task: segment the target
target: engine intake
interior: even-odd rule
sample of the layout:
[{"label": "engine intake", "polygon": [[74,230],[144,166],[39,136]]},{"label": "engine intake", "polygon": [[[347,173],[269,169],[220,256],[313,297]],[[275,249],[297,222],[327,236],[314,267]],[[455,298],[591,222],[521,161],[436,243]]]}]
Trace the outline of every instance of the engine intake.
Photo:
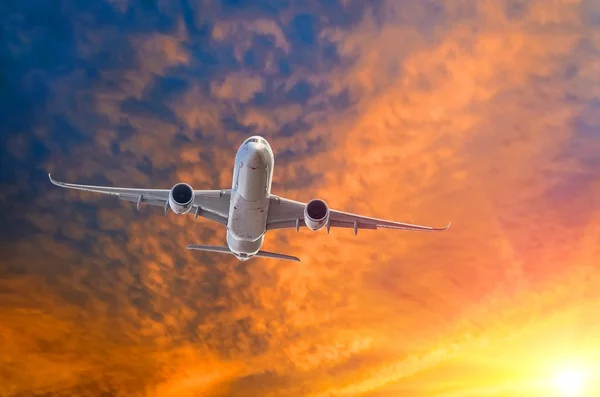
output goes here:
[{"label": "engine intake", "polygon": [[194,202],[195,196],[194,191],[191,186],[185,183],[178,183],[171,188],[169,195],[169,205],[173,212],[179,215],[189,212],[192,208]]},{"label": "engine intake", "polygon": [[324,200],[316,199],[312,199],[306,206],[304,210],[304,219],[307,227],[312,230],[315,231],[322,229],[328,222],[330,213],[327,205]]}]

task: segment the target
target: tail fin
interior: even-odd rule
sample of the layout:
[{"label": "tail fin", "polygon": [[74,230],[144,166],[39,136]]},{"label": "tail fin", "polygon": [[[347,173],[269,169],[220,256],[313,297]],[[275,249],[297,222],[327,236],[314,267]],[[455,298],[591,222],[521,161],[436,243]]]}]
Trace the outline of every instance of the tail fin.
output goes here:
[{"label": "tail fin", "polygon": [[[196,250],[214,252],[229,254],[235,255],[228,247],[224,246],[213,246],[192,244],[185,248],[191,250]],[[277,259],[293,261],[300,262],[300,259],[296,257],[287,255],[270,252],[264,251],[259,251],[253,256],[258,257]]]}]

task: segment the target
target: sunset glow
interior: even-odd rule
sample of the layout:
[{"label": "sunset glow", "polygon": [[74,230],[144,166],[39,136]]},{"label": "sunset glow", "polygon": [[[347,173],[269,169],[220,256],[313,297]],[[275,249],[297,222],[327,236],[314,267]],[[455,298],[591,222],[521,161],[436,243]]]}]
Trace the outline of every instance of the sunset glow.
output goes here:
[{"label": "sunset glow", "polygon": [[[0,273],[0,396],[255,397],[600,397],[600,2],[583,0],[512,0],[150,1],[113,0],[46,2],[32,0],[0,6]],[[222,224],[153,208],[53,186],[46,175],[68,182],[140,188],[168,188],[181,181],[196,189],[230,189],[235,150],[251,134],[267,138],[275,154],[273,193],[305,202],[318,197],[334,209],[405,222],[439,226],[452,222],[450,230],[439,233],[349,229],[268,231],[263,250],[301,257],[302,263],[255,259],[242,263],[230,256],[185,250],[187,244],[223,245],[226,232]]]},{"label": "sunset glow", "polygon": [[585,386],[586,378],[584,372],[580,370],[576,369],[566,369],[561,371],[557,374],[556,381],[556,386],[559,392],[563,395],[567,397],[577,397],[581,396]]}]

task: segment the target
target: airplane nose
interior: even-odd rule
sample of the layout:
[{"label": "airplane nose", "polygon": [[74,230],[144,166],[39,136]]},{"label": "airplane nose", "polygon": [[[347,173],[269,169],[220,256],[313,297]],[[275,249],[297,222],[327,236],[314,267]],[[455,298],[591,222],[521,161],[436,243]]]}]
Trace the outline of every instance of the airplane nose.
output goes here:
[{"label": "airplane nose", "polygon": [[266,146],[263,143],[252,142],[247,145],[247,163],[249,167],[254,168],[264,167],[267,163],[268,159]]}]

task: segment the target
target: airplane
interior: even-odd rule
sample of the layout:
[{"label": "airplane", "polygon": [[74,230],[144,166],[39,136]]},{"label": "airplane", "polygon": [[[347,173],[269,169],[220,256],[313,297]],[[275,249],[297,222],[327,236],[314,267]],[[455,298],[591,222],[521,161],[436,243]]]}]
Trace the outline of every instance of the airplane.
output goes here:
[{"label": "airplane", "polygon": [[271,189],[274,165],[274,156],[271,146],[263,137],[255,135],[246,139],[239,148],[235,156],[232,185],[231,189],[211,190],[194,190],[188,183],[178,182],[170,189],[147,189],[84,185],[56,181],[48,174],[49,179],[54,185],[65,188],[117,196],[120,199],[136,203],[137,211],[143,204],[162,207],[166,215],[170,209],[177,215],[193,214],[195,221],[199,216],[226,226],[226,246],[188,245],[186,249],[214,252],[234,255],[239,261],[245,261],[253,257],[270,258],[300,262],[298,257],[261,250],[266,232],[279,229],[295,228],[297,232],[304,227],[316,232],[324,227],[329,235],[330,227],[347,228],[353,229],[355,237],[359,229],[375,230],[379,228],[399,229],[414,231],[445,231],[450,227],[450,223],[444,227],[423,226],[374,218],[330,209],[324,200],[317,198],[311,200],[307,203],[291,200],[271,193]]}]

